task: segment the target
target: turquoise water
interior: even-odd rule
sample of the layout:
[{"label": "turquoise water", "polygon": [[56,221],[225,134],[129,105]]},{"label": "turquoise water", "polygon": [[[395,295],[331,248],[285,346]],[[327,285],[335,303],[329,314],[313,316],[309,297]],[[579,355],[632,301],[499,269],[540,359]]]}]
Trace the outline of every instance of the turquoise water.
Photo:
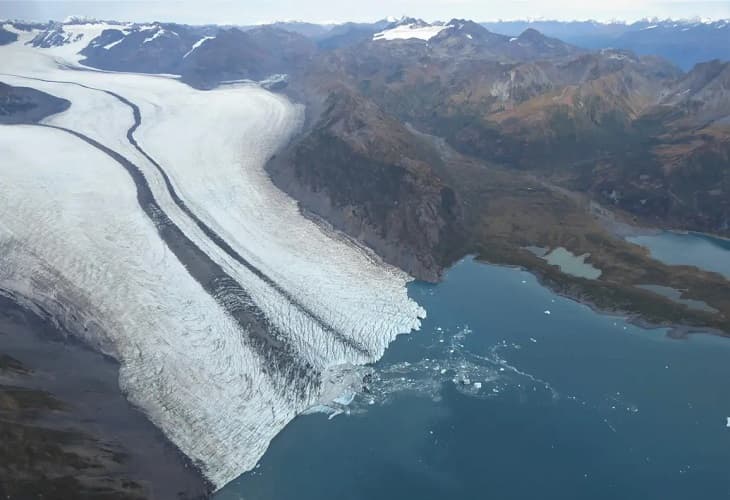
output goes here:
[{"label": "turquoise water", "polygon": [[626,239],[631,242],[643,246],[649,249],[654,258],[671,265],[693,265],[706,270],[717,272],[730,279],[730,240],[722,239],[694,233],[663,232],[653,235],[634,236]]},{"label": "turquoise water", "polygon": [[730,341],[700,334],[683,341],[667,339],[663,330],[645,330],[556,295],[540,285],[532,275],[524,271],[480,264],[468,258],[455,265],[440,285],[412,283],[409,294],[426,308],[429,314],[420,332],[399,337],[376,367],[369,393],[361,395],[351,404],[350,413],[329,420],[323,413],[298,417],[272,443],[257,469],[235,480],[217,495],[217,500],[404,499],[718,499],[730,497],[730,429],[725,426],[730,409]]}]

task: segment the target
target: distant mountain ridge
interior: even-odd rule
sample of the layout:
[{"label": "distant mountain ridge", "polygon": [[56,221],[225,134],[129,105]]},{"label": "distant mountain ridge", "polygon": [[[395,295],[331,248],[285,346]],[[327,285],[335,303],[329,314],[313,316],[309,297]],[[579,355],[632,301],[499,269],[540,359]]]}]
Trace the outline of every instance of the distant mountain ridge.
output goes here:
[{"label": "distant mountain ridge", "polygon": [[583,21],[510,21],[481,23],[486,28],[497,33],[513,36],[531,27],[549,36],[556,37],[568,43],[589,49],[618,48],[630,50],[643,55],[658,55],[666,58],[687,71],[695,64],[713,59],[730,60],[730,20],[703,21],[699,20],[667,20],[647,19],[632,23]]},{"label": "distant mountain ridge", "polygon": [[[561,21],[551,20],[525,20],[486,22],[479,23],[493,33],[514,38],[531,28],[549,37],[559,39],[568,44],[592,50],[607,48],[627,49],[642,55],[659,55],[671,61],[684,70],[688,70],[695,64],[713,59],[730,60],[730,20],[704,20],[694,19],[674,20],[646,19],[634,22]],[[373,23],[348,23],[332,26],[321,26],[322,29],[310,35],[323,48],[335,48],[359,42],[395,24],[416,19],[407,17],[399,20],[386,19]],[[298,23],[276,23],[278,28],[306,33],[298,28]]]}]

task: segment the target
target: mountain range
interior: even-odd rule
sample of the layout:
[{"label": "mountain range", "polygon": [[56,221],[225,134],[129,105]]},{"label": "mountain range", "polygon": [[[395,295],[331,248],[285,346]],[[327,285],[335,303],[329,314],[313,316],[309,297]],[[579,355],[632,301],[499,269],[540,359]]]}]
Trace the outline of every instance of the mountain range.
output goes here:
[{"label": "mountain range", "polygon": [[[258,26],[191,25],[74,19],[50,23],[0,22],[0,118],[5,164],[1,306],[29,304],[63,336],[72,335],[110,356],[109,385],[116,387],[168,437],[171,450],[156,447],[160,436],[142,428],[140,441],[125,439],[130,419],[114,405],[110,427],[126,421],[110,448],[86,412],[109,405],[83,383],[0,354],[0,373],[13,374],[0,401],[0,434],[8,437],[6,493],[33,491],[64,497],[179,498],[178,489],[202,497],[256,466],[271,441],[295,416],[314,407],[342,411],[356,392],[370,393],[371,371],[359,368],[377,362],[395,336],[418,328],[426,313],[407,292],[411,278],[437,283],[448,268],[465,256],[529,271],[545,286],[562,295],[679,337],[697,331],[730,336],[730,280],[708,268],[666,264],[630,238],[670,229],[730,237],[730,67],[727,23],[649,21],[633,24],[531,22],[486,24],[458,18],[438,23],[407,17],[330,26],[291,21]],[[95,404],[70,404],[83,432],[67,427],[69,414],[43,391],[29,395],[10,386],[35,374],[48,381],[77,385]],[[541,321],[560,319],[559,309],[541,290],[536,312]],[[48,415],[61,418],[64,433],[49,435],[44,428]],[[29,342],[28,331],[3,328],[12,336]],[[515,289],[528,284],[525,273],[513,273]],[[79,356],[91,378],[97,378],[93,362]],[[55,346],[47,354],[57,366],[68,351],[62,357]],[[146,495],[158,480],[164,493]],[[473,296],[477,309],[490,298]],[[77,374],[76,356],[66,359]]]},{"label": "mountain range", "polygon": [[[268,166],[274,181],[309,210],[374,249],[386,260],[423,279],[436,280],[450,263],[466,253],[476,253],[500,262],[539,267],[541,262],[521,249],[527,245],[564,246],[602,263],[606,279],[598,289],[560,277],[598,303],[618,287],[634,307],[648,296],[633,289],[641,280],[634,267],[640,261],[643,274],[666,275],[662,284],[682,289],[703,288],[714,292],[703,299],[721,311],[727,301],[704,285],[711,277],[672,273],[627,244],[619,242],[596,221],[595,206],[608,207],[617,217],[640,224],[730,236],[730,67],[727,44],[714,43],[730,34],[727,22],[645,22],[633,24],[561,23],[553,22],[486,25],[463,19],[434,23],[407,17],[397,20],[324,26],[293,22],[251,27],[188,26],[166,23],[120,24],[87,43],[81,54],[85,65],[105,70],[173,74],[194,87],[205,89],[241,80],[257,80],[306,105],[306,122],[300,134]],[[40,47],[68,42],[62,22],[45,25],[31,43]],[[681,59],[671,56],[678,39],[685,43]],[[704,54],[723,57],[706,61],[694,60]]]}]

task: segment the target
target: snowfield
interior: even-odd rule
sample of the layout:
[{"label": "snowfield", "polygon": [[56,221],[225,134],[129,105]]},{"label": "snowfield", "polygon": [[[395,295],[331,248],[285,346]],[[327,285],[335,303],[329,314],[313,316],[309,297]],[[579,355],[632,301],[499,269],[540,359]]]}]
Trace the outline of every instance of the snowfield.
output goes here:
[{"label": "snowfield", "polygon": [[[121,361],[120,382],[130,400],[142,408],[184,453],[197,462],[217,488],[254,467],[273,437],[297,414],[340,398],[357,382],[355,366],[378,360],[395,335],[417,329],[425,312],[406,295],[409,278],[343,237],[301,216],[296,203],[272,185],[263,165],[301,127],[303,108],[252,84],[229,85],[212,91],[197,91],[171,77],[79,70],[76,55],[91,39],[49,49],[36,49],[22,44],[31,34],[23,34],[20,41],[0,48],[0,81],[13,85],[33,87],[72,102],[70,109],[47,119],[45,123],[75,131],[115,151],[139,168],[160,209],[188,240],[241,287],[271,327],[283,333],[297,363],[310,366],[318,377],[296,391],[283,367],[267,365],[246,327],[232,317],[230,303],[207,292],[173,254],[136,198],[135,184],[122,165],[100,150],[67,132],[36,126],[7,126],[0,128],[0,263],[0,289],[52,313],[68,330]],[[135,122],[132,106],[137,106],[142,120],[133,135],[141,151],[127,140],[127,132]]]},{"label": "snowfield", "polygon": [[421,26],[413,24],[405,24],[377,33],[373,35],[373,40],[389,40],[418,39],[427,41],[439,34],[439,33],[450,26],[442,25],[431,25]]}]

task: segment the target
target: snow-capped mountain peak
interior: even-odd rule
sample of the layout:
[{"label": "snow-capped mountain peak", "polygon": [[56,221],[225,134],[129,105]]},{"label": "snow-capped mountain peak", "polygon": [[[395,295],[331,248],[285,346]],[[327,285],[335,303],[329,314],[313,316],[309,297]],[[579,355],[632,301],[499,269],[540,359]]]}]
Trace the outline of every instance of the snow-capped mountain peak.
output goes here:
[{"label": "snow-capped mountain peak", "polygon": [[373,35],[373,40],[391,40],[418,39],[426,41],[434,37],[448,26],[441,22],[429,23],[421,19],[413,18],[404,16],[400,19],[392,23],[384,30]]}]

